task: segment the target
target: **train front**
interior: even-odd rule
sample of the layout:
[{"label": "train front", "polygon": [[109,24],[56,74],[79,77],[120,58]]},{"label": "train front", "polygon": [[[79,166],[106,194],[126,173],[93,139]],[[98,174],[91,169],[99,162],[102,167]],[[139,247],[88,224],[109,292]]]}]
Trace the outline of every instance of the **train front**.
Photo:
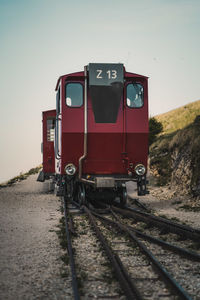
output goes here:
[{"label": "train front", "polygon": [[106,198],[113,199],[119,197],[121,204],[125,204],[127,196],[125,183],[128,181],[133,181],[137,183],[138,194],[142,195],[146,194],[146,176],[148,149],[148,106],[147,77],[132,73],[126,72],[123,64],[90,64],[84,68],[84,72],[67,75],[60,80],[60,87],[62,91],[61,102],[60,113],[61,131],[60,142],[56,141],[60,146],[60,152],[59,156],[61,175],[68,195],[76,199],[80,203],[86,202],[86,199],[99,199]]}]

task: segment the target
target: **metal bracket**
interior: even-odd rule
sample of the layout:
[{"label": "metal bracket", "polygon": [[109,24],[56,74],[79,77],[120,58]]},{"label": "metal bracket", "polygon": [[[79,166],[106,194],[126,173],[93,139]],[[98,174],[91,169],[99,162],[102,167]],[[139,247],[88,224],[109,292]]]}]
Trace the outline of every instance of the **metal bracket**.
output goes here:
[{"label": "metal bracket", "polygon": [[115,187],[115,182],[114,178],[101,177],[97,177],[96,180],[96,187],[99,188],[111,188]]}]

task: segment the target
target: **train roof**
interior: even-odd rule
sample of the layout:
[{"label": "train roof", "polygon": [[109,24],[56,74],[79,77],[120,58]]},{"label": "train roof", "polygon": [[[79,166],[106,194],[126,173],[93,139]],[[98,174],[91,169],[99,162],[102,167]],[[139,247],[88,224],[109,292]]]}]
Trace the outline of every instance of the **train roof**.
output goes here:
[{"label": "train roof", "polygon": [[[63,75],[62,75],[58,78],[55,90],[57,91],[59,84],[60,80],[63,79],[65,80],[67,78],[74,77],[81,78],[79,77],[84,77],[84,71],[80,71],[82,72],[76,72]],[[143,78],[148,79],[148,77],[146,76],[134,73],[128,72],[125,71],[125,67],[124,69],[124,75],[125,73],[124,77],[127,78],[132,78],[134,77],[139,78]]]},{"label": "train roof", "polygon": [[53,113],[57,110],[53,109],[48,110],[42,111],[42,113]]}]

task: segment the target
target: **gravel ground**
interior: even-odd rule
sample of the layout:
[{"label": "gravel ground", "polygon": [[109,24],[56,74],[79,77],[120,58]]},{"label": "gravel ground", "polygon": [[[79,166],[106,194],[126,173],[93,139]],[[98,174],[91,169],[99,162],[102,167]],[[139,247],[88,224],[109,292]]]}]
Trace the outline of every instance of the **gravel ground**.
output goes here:
[{"label": "gravel ground", "polygon": [[[0,247],[0,300],[13,299],[73,299],[71,287],[71,280],[69,266],[64,265],[61,258],[65,252],[61,249],[56,232],[58,228],[59,221],[62,216],[60,212],[60,203],[58,198],[49,192],[49,183],[40,183],[36,182],[37,175],[33,175],[24,181],[17,183],[10,187],[0,189],[0,238],[1,242]],[[73,245],[76,249],[76,263],[81,276],[85,284],[82,288],[83,299],[94,299],[98,298],[105,299],[123,299],[119,292],[119,285],[112,280],[104,281],[105,277],[110,276],[110,272],[105,264],[105,260],[93,234],[84,220],[79,219],[78,223],[83,225],[82,231],[73,241]],[[200,229],[200,212],[184,211],[179,209],[181,205],[189,202],[186,198],[177,203],[178,198],[174,199],[172,191],[167,188],[158,188],[152,186],[150,190],[151,194],[144,197],[138,197],[135,192],[135,185],[127,183],[127,186],[129,195],[138,199],[152,209],[159,215],[165,215],[170,218],[174,217],[195,227]],[[199,283],[199,278],[192,269],[191,272]],[[126,252],[125,245],[121,245],[119,250]],[[69,274],[64,279],[60,274]],[[128,261],[129,255],[125,255],[124,259]]]},{"label": "gravel ground", "polygon": [[62,278],[61,273],[69,272],[68,267],[63,264],[60,258],[63,254],[56,232],[61,214],[59,210],[60,206],[58,199],[55,195],[48,193],[49,189],[49,183],[43,183],[36,182],[37,175],[31,175],[28,179],[13,185],[13,186],[0,189],[0,263],[0,299],[4,300],[19,299],[72,299],[71,283],[70,279]]}]

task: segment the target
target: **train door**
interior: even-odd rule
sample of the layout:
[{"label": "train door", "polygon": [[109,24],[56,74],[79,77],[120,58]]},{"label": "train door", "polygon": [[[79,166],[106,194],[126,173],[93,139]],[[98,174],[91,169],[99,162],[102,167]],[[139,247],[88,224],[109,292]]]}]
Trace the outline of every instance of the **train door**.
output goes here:
[{"label": "train door", "polygon": [[127,78],[124,90],[125,89],[124,95],[126,115],[126,150],[131,164],[135,165],[139,163],[147,167],[148,145],[148,104],[147,83],[147,79],[134,77],[136,78]]},{"label": "train door", "polygon": [[55,110],[49,110],[51,111],[47,111],[43,112],[43,150],[43,173],[44,171],[46,177],[55,173],[55,164],[54,145],[54,140],[55,134],[54,136],[55,130]]}]

